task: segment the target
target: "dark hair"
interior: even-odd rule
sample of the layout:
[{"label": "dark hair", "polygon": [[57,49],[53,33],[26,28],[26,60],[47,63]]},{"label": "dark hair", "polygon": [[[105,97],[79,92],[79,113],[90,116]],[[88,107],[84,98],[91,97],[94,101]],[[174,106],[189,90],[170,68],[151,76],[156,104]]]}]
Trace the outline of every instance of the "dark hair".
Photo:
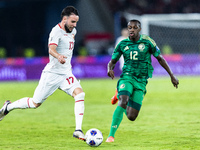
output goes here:
[{"label": "dark hair", "polygon": [[129,21],[130,22],[137,22],[141,28],[141,22],[138,20],[134,19]]},{"label": "dark hair", "polygon": [[61,19],[65,16],[71,16],[69,15],[74,14],[78,16],[79,16],[78,12],[76,8],[72,6],[69,6],[65,7],[62,11],[61,15]]}]

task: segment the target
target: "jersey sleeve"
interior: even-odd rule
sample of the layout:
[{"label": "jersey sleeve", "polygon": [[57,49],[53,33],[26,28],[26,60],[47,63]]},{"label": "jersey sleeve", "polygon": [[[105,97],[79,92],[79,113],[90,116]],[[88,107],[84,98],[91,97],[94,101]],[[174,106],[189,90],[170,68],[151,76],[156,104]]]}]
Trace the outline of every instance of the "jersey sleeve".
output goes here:
[{"label": "jersey sleeve", "polygon": [[49,36],[48,46],[49,45],[54,45],[58,46],[58,44],[60,37],[58,32],[55,31],[57,30],[52,30]]},{"label": "jersey sleeve", "polygon": [[156,56],[160,55],[160,53],[161,53],[159,48],[155,42],[154,40],[149,37],[149,41],[151,46],[151,55],[152,53],[154,57],[158,57]]},{"label": "jersey sleeve", "polygon": [[118,61],[122,54],[121,47],[120,49],[121,41],[115,48],[115,49],[112,55],[112,59],[114,59]]},{"label": "jersey sleeve", "polygon": [[153,52],[153,56],[156,57],[159,55],[160,55],[161,52],[160,51],[159,47],[157,46],[152,49],[154,49]]}]

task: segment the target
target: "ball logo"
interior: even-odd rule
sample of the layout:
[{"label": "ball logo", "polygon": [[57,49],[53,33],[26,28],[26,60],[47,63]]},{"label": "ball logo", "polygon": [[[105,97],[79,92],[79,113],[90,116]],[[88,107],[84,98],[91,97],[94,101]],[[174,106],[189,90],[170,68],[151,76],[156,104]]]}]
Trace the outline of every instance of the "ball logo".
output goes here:
[{"label": "ball logo", "polygon": [[93,130],[90,132],[92,136],[94,136],[98,133],[94,130]]},{"label": "ball logo", "polygon": [[138,45],[138,49],[141,51],[142,51],[146,48],[145,47],[144,43],[142,43]]},{"label": "ball logo", "polygon": [[121,89],[124,88],[125,88],[125,84],[122,84],[120,87]]},{"label": "ball logo", "polygon": [[96,144],[94,140],[92,140],[88,143],[92,146]]}]

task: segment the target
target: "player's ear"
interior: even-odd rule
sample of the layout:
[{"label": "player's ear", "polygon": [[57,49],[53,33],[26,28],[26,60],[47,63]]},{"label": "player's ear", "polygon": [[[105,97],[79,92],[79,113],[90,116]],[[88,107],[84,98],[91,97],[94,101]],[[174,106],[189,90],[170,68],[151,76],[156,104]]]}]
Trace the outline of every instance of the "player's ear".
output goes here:
[{"label": "player's ear", "polygon": [[67,16],[63,16],[63,19],[61,20],[66,21],[67,20]]},{"label": "player's ear", "polygon": [[62,20],[62,23],[63,21],[65,25],[67,21],[67,16],[64,16]]}]

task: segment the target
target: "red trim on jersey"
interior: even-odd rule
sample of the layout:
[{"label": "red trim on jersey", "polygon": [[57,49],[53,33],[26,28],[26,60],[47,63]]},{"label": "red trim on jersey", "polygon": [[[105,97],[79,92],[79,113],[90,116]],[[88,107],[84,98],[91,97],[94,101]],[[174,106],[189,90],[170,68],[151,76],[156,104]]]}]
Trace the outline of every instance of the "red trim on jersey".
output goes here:
[{"label": "red trim on jersey", "polygon": [[61,25],[59,23],[58,26],[62,29]]},{"label": "red trim on jersey", "polygon": [[85,101],[83,100],[79,100],[75,101],[75,103],[78,102]]},{"label": "red trim on jersey", "polygon": [[55,43],[51,43],[48,45],[54,45],[59,46]]},{"label": "red trim on jersey", "polygon": [[29,100],[30,98],[27,99],[28,107],[30,108]]},{"label": "red trim on jersey", "polygon": [[83,113],[78,114],[81,115],[83,115]]}]

